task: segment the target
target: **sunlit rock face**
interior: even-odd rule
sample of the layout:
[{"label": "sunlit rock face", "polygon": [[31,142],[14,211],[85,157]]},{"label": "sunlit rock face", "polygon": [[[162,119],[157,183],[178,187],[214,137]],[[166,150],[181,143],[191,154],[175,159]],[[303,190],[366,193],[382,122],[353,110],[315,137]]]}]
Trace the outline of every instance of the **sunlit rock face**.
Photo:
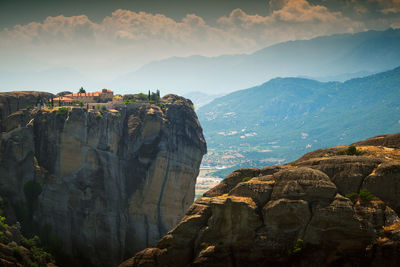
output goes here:
[{"label": "sunlit rock face", "polygon": [[67,113],[45,110],[26,112],[24,116],[16,116],[17,126],[2,135],[0,171],[2,176],[1,189],[9,198],[11,203],[16,204],[25,201],[23,186],[29,180],[33,179],[41,185],[42,189],[33,217],[41,230],[47,229],[62,242],[62,252],[74,258],[78,263],[99,266],[115,266],[127,257],[144,248],[152,245],[178,223],[185,211],[193,203],[195,183],[202,157],[206,152],[206,145],[199,122],[190,101],[174,95],[168,95],[161,99],[162,108],[149,104],[137,104],[120,110],[119,114],[89,112],[85,109],[75,108]]},{"label": "sunlit rock face", "polygon": [[291,164],[266,167],[262,169],[251,168],[238,170],[230,174],[218,185],[208,191],[189,208],[185,216],[175,228],[170,231],[153,247],[142,250],[133,257],[122,263],[119,267],[146,266],[360,266],[395,266],[400,259],[400,220],[398,216],[400,203],[398,185],[400,177],[400,133],[370,139],[354,144],[356,148],[340,147],[318,150],[307,154]]}]

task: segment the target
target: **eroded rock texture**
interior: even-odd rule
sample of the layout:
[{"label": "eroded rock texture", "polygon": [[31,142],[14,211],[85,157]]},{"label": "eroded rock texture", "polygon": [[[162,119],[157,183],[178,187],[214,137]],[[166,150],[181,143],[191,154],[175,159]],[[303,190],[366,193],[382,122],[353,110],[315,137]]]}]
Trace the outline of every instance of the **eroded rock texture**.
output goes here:
[{"label": "eroded rock texture", "polygon": [[[294,163],[282,166],[267,167],[263,169],[241,169],[234,172],[227,177],[218,185],[207,192],[191,206],[179,224],[159,241],[155,247],[145,249],[120,265],[121,267],[136,266],[364,266],[396,266],[400,257],[400,220],[398,216],[400,200],[397,186],[400,175],[400,150],[393,140],[400,140],[400,134],[388,136],[388,141],[382,140],[387,136],[380,136],[379,144],[372,146],[370,141],[357,145],[358,156],[340,155],[343,147],[315,151],[305,155]],[[382,146],[390,143],[390,148]],[[376,196],[371,196],[366,189]]]},{"label": "eroded rock texture", "polygon": [[49,231],[62,242],[62,251],[79,264],[102,266],[115,266],[127,257],[144,248],[152,245],[170,229],[176,225],[183,216],[185,211],[193,203],[195,182],[202,157],[206,150],[206,146],[199,123],[189,100],[173,95],[168,95],[161,100],[163,109],[155,105],[145,104],[137,104],[130,107],[121,109],[117,115],[104,111],[102,115],[76,107],[67,113],[48,110],[21,111],[19,116],[10,115],[6,117],[16,126],[2,133],[0,157],[1,193],[15,207],[28,201],[23,188],[27,181],[33,180],[41,185],[42,191],[39,196],[38,203],[33,208],[33,221],[38,224],[40,231]]}]

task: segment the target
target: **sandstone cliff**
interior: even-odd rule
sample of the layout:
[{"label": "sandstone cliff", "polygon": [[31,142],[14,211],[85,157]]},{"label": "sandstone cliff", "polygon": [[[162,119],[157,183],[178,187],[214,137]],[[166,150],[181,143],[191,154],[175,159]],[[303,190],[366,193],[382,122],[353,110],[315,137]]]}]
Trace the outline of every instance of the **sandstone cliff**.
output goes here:
[{"label": "sandstone cliff", "polygon": [[400,134],[375,137],[353,145],[357,147],[340,147],[318,150],[305,155],[297,161],[287,165],[267,167],[263,169],[243,169],[233,172],[218,185],[207,192],[189,208],[180,223],[160,240],[155,247],[145,249],[120,265],[121,267],[136,266],[340,266],[396,266],[400,260],[400,220],[398,216],[400,209]]},{"label": "sandstone cliff", "polygon": [[152,245],[182,218],[186,209],[192,204],[194,197],[194,187],[202,157],[206,150],[206,146],[198,120],[189,100],[173,95],[168,95],[161,99],[161,107],[149,104],[136,104],[122,109],[116,114],[105,112],[89,112],[85,109],[77,108],[68,111],[43,109],[30,111],[24,110],[9,115],[5,124],[7,131],[2,133],[0,156],[0,192],[14,208],[16,219],[28,222],[29,226],[50,240],[57,240],[67,258],[74,259],[73,265],[115,266],[124,259],[141,249]]}]

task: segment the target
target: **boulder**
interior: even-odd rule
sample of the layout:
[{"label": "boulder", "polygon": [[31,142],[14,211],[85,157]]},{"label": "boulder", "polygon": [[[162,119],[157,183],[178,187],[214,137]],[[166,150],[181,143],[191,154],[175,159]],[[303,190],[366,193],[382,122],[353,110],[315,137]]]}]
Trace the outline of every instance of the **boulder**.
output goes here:
[{"label": "boulder", "polygon": [[365,179],[362,185],[362,188],[367,190],[384,201],[388,203],[390,207],[394,209],[396,212],[400,212],[400,162],[387,162],[382,164],[373,172],[367,177]]}]

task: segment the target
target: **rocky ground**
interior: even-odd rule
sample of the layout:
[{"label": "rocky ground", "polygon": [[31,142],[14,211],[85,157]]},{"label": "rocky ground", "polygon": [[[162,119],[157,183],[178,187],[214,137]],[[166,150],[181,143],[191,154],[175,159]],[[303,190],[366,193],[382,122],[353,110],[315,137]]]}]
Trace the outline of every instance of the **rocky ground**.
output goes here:
[{"label": "rocky ground", "polygon": [[120,265],[120,267],[137,266],[335,266],[396,266],[400,260],[400,220],[398,216],[400,209],[400,133],[375,137],[347,146],[318,150],[307,154],[291,164],[268,167],[261,169],[240,169],[230,174],[217,186],[207,192],[187,210],[186,215],[176,227],[170,231],[152,248],[145,249]]}]

